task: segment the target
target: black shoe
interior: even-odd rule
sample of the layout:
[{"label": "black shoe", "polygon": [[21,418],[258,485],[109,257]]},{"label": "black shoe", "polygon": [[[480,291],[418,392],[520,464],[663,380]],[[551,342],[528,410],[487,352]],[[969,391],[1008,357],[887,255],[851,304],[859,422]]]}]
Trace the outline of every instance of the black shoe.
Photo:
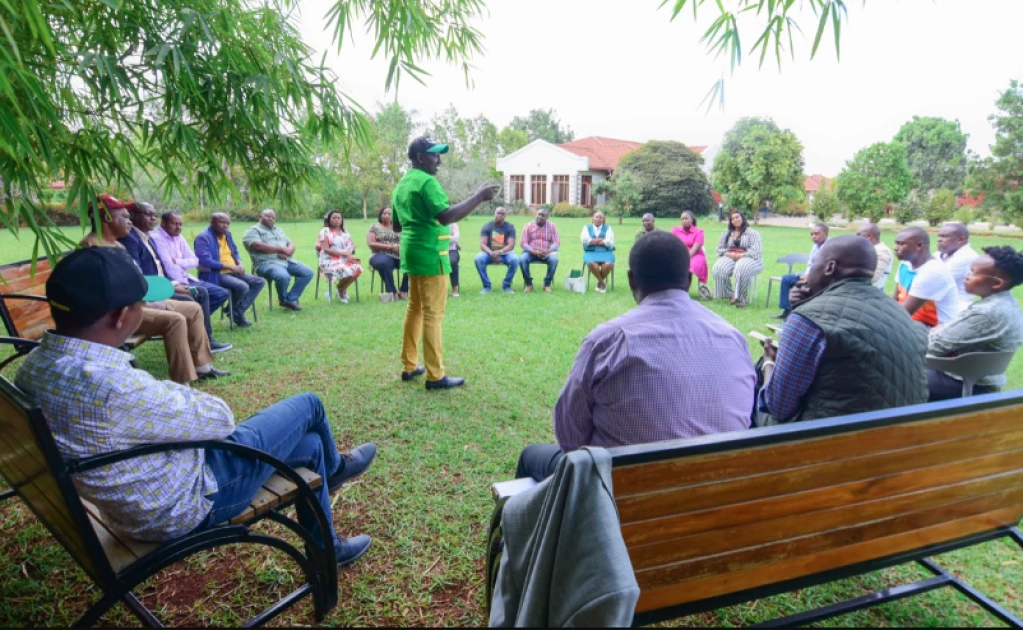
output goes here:
[{"label": "black shoe", "polygon": [[327,479],[329,493],[334,493],[347,481],[355,478],[361,475],[369,468],[376,456],[377,448],[374,443],[366,443],[354,449],[349,453],[341,454],[343,465]]},{"label": "black shoe", "polygon": [[338,544],[335,548],[335,552],[338,568],[352,564],[367,552],[371,543],[371,538],[367,535],[359,535],[352,538],[344,539],[340,539]]},{"label": "black shoe", "polygon": [[454,377],[446,376],[441,379],[436,381],[425,381],[425,387],[427,390],[452,388],[462,386],[466,380],[461,377]]},{"label": "black shoe", "polygon": [[242,314],[238,316],[233,316],[232,319],[235,325],[241,327],[249,327],[252,325],[249,321],[248,322]]},{"label": "black shoe", "polygon": [[770,316],[773,319],[786,320],[789,315],[791,311],[786,309],[780,313]]},{"label": "black shoe", "polygon": [[302,309],[297,303],[284,301],[280,301],[279,304],[282,308],[284,308],[295,311],[301,311]]},{"label": "black shoe", "polygon": [[410,381],[425,373],[425,366],[421,365],[411,372],[401,372],[401,381]]},{"label": "black shoe", "polygon": [[222,376],[230,376],[232,372],[224,370],[218,370],[217,368],[210,366],[209,370],[205,372],[198,374],[198,380],[202,380],[215,379]]},{"label": "black shoe", "polygon": [[216,353],[225,352],[232,349],[233,345],[228,343],[223,343],[210,340],[211,353]]}]

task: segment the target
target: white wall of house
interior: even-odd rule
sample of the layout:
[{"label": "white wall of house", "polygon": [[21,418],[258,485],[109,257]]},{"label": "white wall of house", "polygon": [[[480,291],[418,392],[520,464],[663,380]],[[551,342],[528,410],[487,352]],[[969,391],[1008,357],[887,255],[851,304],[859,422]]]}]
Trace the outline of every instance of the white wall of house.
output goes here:
[{"label": "white wall of house", "polygon": [[[542,202],[533,199],[531,180],[532,176],[546,176],[546,202],[551,203],[553,199],[553,190],[552,186],[555,175],[569,175],[569,200],[573,203],[579,203],[580,187],[580,174],[588,173],[590,159],[569,152],[543,140],[536,140],[521,149],[507,156],[496,159],[496,168],[503,173],[504,198],[509,204],[513,198],[512,176],[524,176],[525,203],[529,205],[538,205]],[[594,182],[598,181],[595,175]]]}]

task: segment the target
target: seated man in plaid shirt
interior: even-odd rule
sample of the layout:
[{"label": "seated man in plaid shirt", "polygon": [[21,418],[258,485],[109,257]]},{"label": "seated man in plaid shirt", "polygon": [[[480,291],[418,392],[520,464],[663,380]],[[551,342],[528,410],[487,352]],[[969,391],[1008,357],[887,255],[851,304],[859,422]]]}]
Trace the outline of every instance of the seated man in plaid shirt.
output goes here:
[{"label": "seated man in plaid shirt", "polygon": [[533,291],[533,283],[529,265],[540,263],[546,265],[547,271],[544,281],[544,291],[550,293],[553,280],[558,264],[557,252],[560,245],[560,241],[557,229],[553,222],[549,221],[549,210],[541,207],[537,212],[536,219],[523,229],[521,241],[523,254],[520,258],[520,266],[524,281],[526,294]]},{"label": "seated man in plaid shirt", "polygon": [[516,478],[531,477],[538,482],[553,474],[564,453],[586,446],[615,447],[748,429],[756,379],[745,337],[725,320],[689,297],[689,252],[680,240],[669,232],[654,232],[639,240],[630,251],[628,279],[639,307],[594,329],[583,342],[553,412],[553,422],[557,445],[532,444],[520,455]]},{"label": "seated man in plaid shirt", "polygon": [[[144,302],[167,299],[174,292],[171,283],[163,277],[144,277],[125,249],[116,248],[89,248],[76,251],[56,264],[45,286],[56,329],[45,333],[40,345],[26,357],[16,375],[16,385],[39,402],[63,458],[78,459],[147,444],[221,439],[260,449],[294,467],[306,467],[317,472],[325,481],[316,492],[326,516],[331,521],[330,495],[346,481],[363,473],[375,458],[376,448],[371,442],[343,455],[338,453],[322,402],[312,393],[303,394],[281,401],[235,426],[232,411],[223,400],[177,383],[158,380],[131,365],[132,356],[119,349],[140,324]],[[231,451],[195,449],[150,454],[72,476],[79,493],[99,508],[107,521],[126,536],[145,541],[163,541],[228,521],[243,512],[274,469],[268,465]],[[331,527],[338,566],[348,565],[369,550],[370,538],[366,534],[340,540]],[[298,520],[322,543],[326,534],[318,530],[311,510],[299,503]]]}]

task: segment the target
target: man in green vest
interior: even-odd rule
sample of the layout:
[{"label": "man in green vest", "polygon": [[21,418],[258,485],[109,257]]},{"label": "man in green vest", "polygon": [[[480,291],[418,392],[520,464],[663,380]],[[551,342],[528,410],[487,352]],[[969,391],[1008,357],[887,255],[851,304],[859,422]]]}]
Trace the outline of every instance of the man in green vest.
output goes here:
[{"label": "man in green vest", "polygon": [[[392,208],[395,214],[395,230],[402,233],[400,248],[401,271],[409,275],[409,298],[404,324],[402,359],[404,369],[401,375],[402,381],[411,381],[426,371],[426,390],[453,388],[464,384],[464,378],[447,376],[442,361],[442,324],[447,294],[446,278],[451,271],[449,254],[450,225],[461,220],[481,203],[493,199],[500,186],[485,184],[471,197],[455,205],[449,205],[448,197],[435,176],[441,164],[440,155],[448,152],[448,145],[434,143],[427,137],[419,137],[410,144],[408,154],[412,167],[399,182],[392,195]],[[418,364],[418,344],[422,337],[425,367]]]},{"label": "man in green vest", "polygon": [[765,344],[763,367],[764,386],[758,396],[757,425],[833,417],[927,402],[928,390],[924,359],[927,349],[927,332],[897,303],[870,284],[876,267],[876,251],[867,240],[852,235],[829,239],[820,249],[803,285],[797,285],[789,295],[793,310],[782,331],[779,345]]}]

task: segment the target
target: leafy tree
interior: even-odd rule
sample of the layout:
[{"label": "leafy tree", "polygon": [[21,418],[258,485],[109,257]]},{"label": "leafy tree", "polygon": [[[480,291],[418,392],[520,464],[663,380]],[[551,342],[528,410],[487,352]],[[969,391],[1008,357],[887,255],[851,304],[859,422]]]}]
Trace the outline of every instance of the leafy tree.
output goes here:
[{"label": "leafy tree", "polygon": [[966,149],[968,136],[962,132],[959,121],[952,121],[940,118],[914,116],[912,120],[903,125],[894,139],[904,145],[907,151],[907,161],[915,179],[915,186],[929,192],[941,188],[956,190],[962,189],[966,174]]},{"label": "leafy tree", "polygon": [[608,205],[611,213],[619,219],[619,225],[625,216],[632,216],[636,209],[642,201],[643,191],[643,185],[630,172],[617,169],[610,179],[599,182],[595,187],[595,193],[600,194],[606,194],[608,198]]},{"label": "leafy tree", "polygon": [[660,217],[676,217],[682,210],[686,209],[700,215],[708,214],[714,205],[708,179],[702,168],[704,159],[690,150],[683,143],[671,141],[652,141],[625,155],[620,161],[616,173],[629,173],[639,182],[642,192],[641,199],[632,211],[638,216],[648,212]]},{"label": "leafy tree", "polygon": [[924,217],[931,226],[937,226],[944,222],[952,219],[957,207],[957,196],[953,191],[946,189],[939,189],[931,194],[925,205]]},{"label": "leafy tree", "polygon": [[918,190],[912,190],[903,201],[895,206],[894,213],[894,217],[897,222],[904,225],[920,219],[924,216],[925,210],[924,200],[920,197]]},{"label": "leafy tree", "polygon": [[905,146],[900,143],[876,143],[858,152],[838,177],[836,183],[836,190],[839,200],[847,207],[850,218],[866,216],[873,222],[880,221],[887,204],[900,204],[906,197],[913,185],[913,175],[908,166]]},{"label": "leafy tree", "polygon": [[827,185],[822,185],[813,197],[810,206],[810,212],[821,221],[827,221],[837,214],[842,214],[842,208],[837,195],[830,183]]},{"label": "leafy tree", "polygon": [[539,138],[554,144],[570,142],[574,139],[574,132],[566,124],[563,128],[561,121],[557,118],[556,113],[553,109],[532,109],[526,117],[515,116],[509,125],[511,129],[526,132],[529,143]]},{"label": "leafy tree", "polygon": [[802,145],[791,130],[781,130],[771,119],[745,118],[739,121],[726,135],[721,149],[714,161],[711,178],[714,187],[724,198],[727,205],[756,216],[756,211],[767,199],[777,207],[781,207],[790,201],[801,201],[804,197],[805,176],[803,170]]},{"label": "leafy tree", "polygon": [[1009,89],[1002,93],[996,102],[997,112],[989,117],[996,131],[995,143],[991,147],[992,157],[983,160],[975,159],[971,161],[968,180],[968,187],[973,195],[984,194],[984,207],[999,212],[1004,220],[1017,223],[1023,220],[1023,133],[1023,86],[1016,80],[1011,80]]},{"label": "leafy tree", "polygon": [[498,137],[499,155],[504,156],[508,155],[527,145],[529,141],[528,135],[525,131],[514,129],[509,126],[505,126],[499,133]]},{"label": "leafy tree", "polygon": [[[72,243],[57,231],[42,229],[38,198],[54,176],[69,182],[69,201],[84,222],[87,205],[102,189],[129,194],[140,171],[154,176],[165,198],[182,189],[216,201],[232,190],[231,169],[241,168],[254,204],[264,199],[286,207],[294,202],[298,190],[317,178],[316,149],[322,143],[345,143],[366,138],[364,112],[336,89],[340,81],[302,41],[290,13],[298,7],[298,0],[176,0],[163,0],[41,3],[36,0],[11,0],[4,8],[2,20],[0,103],[0,175],[3,181],[1,219],[11,229],[23,218],[42,240],[44,251],[53,255]],[[327,17],[340,47],[351,29],[364,22],[376,40],[375,52],[391,60],[386,87],[397,86],[404,75],[421,80],[420,59],[436,58],[468,68],[468,59],[482,50],[480,34],[473,25],[484,9],[481,0],[338,0]]]},{"label": "leafy tree", "polygon": [[[473,195],[484,182],[490,181],[495,183],[501,181],[494,172],[492,162],[476,157],[462,162],[456,165],[444,164],[438,173],[438,179],[450,198],[454,200],[465,199]],[[474,214],[492,214],[495,208],[502,203],[499,199],[494,201],[481,203],[474,212]]]}]

